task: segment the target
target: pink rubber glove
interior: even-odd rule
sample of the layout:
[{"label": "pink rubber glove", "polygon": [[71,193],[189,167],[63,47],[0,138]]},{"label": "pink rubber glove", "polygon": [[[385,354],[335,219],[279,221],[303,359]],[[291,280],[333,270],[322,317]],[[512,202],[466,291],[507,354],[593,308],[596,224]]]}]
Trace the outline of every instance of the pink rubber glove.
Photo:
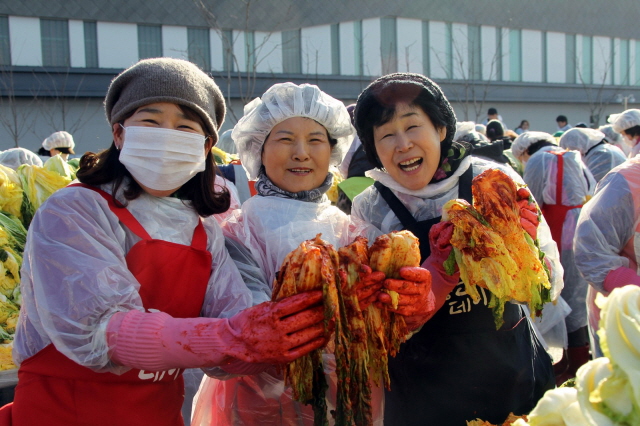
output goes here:
[{"label": "pink rubber glove", "polygon": [[398,271],[402,279],[393,279],[389,278],[384,281],[384,287],[388,290],[396,291],[399,295],[397,308],[392,308],[392,298],[387,292],[381,292],[378,296],[378,301],[386,305],[388,310],[404,316],[405,321],[410,331],[414,330],[423,325],[433,314],[435,310],[435,298],[431,288],[432,281],[431,274],[428,270],[418,267],[403,267]]},{"label": "pink rubber glove", "polygon": [[360,280],[358,287],[356,288],[356,292],[361,312],[362,311],[366,310],[368,306],[376,300],[383,286],[385,278],[385,274],[379,271],[373,272],[368,265],[361,265]]},{"label": "pink rubber glove", "polygon": [[521,225],[524,229],[531,237],[535,241],[537,237],[537,228],[540,222],[538,216],[538,208],[536,204],[530,201],[531,192],[526,188],[518,188],[516,197],[517,203],[520,207],[520,221]]},{"label": "pink rubber glove", "polygon": [[603,284],[604,288],[607,292],[611,292],[614,288],[622,287],[629,284],[640,286],[640,278],[635,270],[625,267],[620,267],[616,269],[609,272],[606,277]]},{"label": "pink rubber glove", "polygon": [[445,221],[432,226],[429,235],[429,241],[431,253],[422,265],[423,268],[429,270],[432,276],[432,289],[435,299],[435,308],[434,313],[444,305],[447,296],[460,281],[460,274],[456,263],[455,268],[455,273],[449,276],[445,271],[443,264],[448,259],[452,249],[450,241],[454,230],[454,225],[449,221]]},{"label": "pink rubber glove", "polygon": [[174,318],[165,313],[145,313],[137,311],[121,312],[113,315],[107,326],[107,338],[111,360],[118,364],[150,371],[160,371],[174,368],[229,367],[238,372],[238,361],[253,363],[287,363],[327,344],[330,332],[325,332],[321,291],[312,291],[289,297],[277,302],[266,302],[242,311],[230,319],[210,318]]}]

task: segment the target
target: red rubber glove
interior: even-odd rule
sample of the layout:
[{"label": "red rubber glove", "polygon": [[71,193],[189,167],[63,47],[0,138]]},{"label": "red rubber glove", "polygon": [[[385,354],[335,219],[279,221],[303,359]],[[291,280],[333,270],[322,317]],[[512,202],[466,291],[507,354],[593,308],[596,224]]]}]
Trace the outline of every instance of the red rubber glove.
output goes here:
[{"label": "red rubber glove", "polygon": [[435,308],[435,298],[431,290],[432,279],[431,274],[428,270],[418,267],[403,267],[398,271],[402,279],[393,279],[389,278],[384,281],[384,287],[388,290],[396,291],[399,295],[397,308],[392,308],[392,298],[387,292],[381,292],[378,297],[378,301],[386,305],[389,311],[402,315],[404,318],[409,330],[414,330],[421,326],[433,315]]},{"label": "red rubber glove", "polygon": [[447,296],[460,281],[460,274],[457,264],[455,266],[455,271],[453,275],[448,275],[445,270],[443,264],[449,257],[452,250],[451,239],[454,229],[454,225],[449,221],[445,221],[432,226],[429,235],[429,241],[431,253],[422,265],[422,267],[430,271],[432,276],[432,289],[435,299],[435,309],[434,313],[443,306]]},{"label": "red rubber glove", "polygon": [[362,311],[366,310],[368,306],[376,300],[381,289],[382,289],[385,278],[385,274],[379,271],[373,272],[368,265],[361,265],[360,280],[358,287],[356,289],[356,294],[358,299],[360,310]]},{"label": "red rubber glove", "polygon": [[531,237],[535,241],[537,237],[537,228],[540,222],[538,216],[538,207],[534,202],[530,202],[531,193],[528,189],[523,187],[518,189],[516,196],[517,203],[520,207],[520,221],[521,225],[524,229]]},{"label": "red rubber glove", "polygon": [[236,339],[232,356],[243,361],[262,363],[288,363],[312,351],[326,345],[330,336],[330,331],[325,331],[324,322],[324,309],[322,305],[322,292],[318,290],[303,293],[288,297],[276,302],[264,302],[241,312],[229,319],[230,326]]}]

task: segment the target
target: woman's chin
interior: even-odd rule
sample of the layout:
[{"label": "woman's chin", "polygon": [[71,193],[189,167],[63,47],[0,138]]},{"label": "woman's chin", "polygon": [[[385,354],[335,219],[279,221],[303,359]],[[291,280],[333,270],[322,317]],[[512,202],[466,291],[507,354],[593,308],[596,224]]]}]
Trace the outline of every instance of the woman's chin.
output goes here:
[{"label": "woman's chin", "polygon": [[424,173],[424,170],[415,172],[406,172],[398,168],[392,176],[394,180],[407,189],[413,191],[421,189],[427,185],[430,181],[433,175],[427,176],[427,173]]}]

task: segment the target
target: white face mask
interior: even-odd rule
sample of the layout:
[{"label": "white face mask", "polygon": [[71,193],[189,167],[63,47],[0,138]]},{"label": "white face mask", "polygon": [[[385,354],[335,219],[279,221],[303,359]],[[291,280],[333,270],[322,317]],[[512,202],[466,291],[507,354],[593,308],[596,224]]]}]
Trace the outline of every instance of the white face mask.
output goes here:
[{"label": "white face mask", "polygon": [[633,139],[635,138],[629,136],[625,134],[624,136],[623,134],[623,140],[627,146],[631,147],[632,149],[637,143],[637,141]]},{"label": "white face mask", "polygon": [[162,128],[131,126],[124,128],[124,143],[119,157],[120,161],[137,181],[150,189],[162,191],[170,190],[179,188],[199,172],[205,170],[205,136],[187,132]]}]

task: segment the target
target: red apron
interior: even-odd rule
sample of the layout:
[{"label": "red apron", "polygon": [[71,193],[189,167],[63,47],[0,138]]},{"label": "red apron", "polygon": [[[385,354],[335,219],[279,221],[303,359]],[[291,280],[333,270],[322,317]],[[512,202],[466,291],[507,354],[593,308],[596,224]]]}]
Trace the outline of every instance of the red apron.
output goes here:
[{"label": "red apron", "polygon": [[550,228],[551,234],[558,247],[560,253],[562,250],[562,234],[564,222],[568,211],[577,208],[581,208],[583,205],[569,206],[562,205],[563,171],[564,167],[563,160],[563,155],[568,151],[559,152],[551,151],[550,153],[556,155],[558,160],[557,167],[556,192],[556,204],[543,204],[541,210]]},{"label": "red apron", "polygon": [[[59,352],[52,344],[24,361],[20,367],[12,410],[13,426],[49,425],[72,426],[88,425],[95,426],[152,425],[183,426],[181,408],[184,397],[184,388],[181,369],[156,372],[133,369],[122,375],[95,372],[74,362]],[[115,204],[110,194],[93,187],[82,184],[73,184],[95,190],[108,201],[110,209],[129,230],[142,239],[132,247],[126,256],[127,266],[140,284],[139,293],[146,311],[158,310],[179,318],[198,317],[201,311],[211,271],[211,255],[207,249],[207,237],[201,221],[196,226],[190,246],[152,239],[141,225],[127,209]]]}]

